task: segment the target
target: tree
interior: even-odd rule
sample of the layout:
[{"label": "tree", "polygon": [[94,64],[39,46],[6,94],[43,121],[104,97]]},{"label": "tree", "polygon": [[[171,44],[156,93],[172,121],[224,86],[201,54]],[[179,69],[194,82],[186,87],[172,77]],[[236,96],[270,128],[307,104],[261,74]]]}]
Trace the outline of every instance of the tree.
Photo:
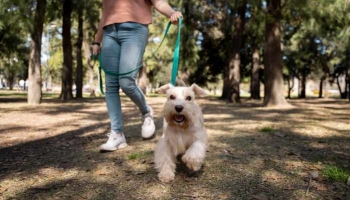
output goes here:
[{"label": "tree", "polygon": [[264,40],[264,29],[265,19],[263,10],[263,6],[261,1],[250,1],[250,4],[247,10],[248,15],[245,30],[245,37],[246,42],[244,47],[248,53],[251,59],[249,59],[251,64],[250,70],[250,91],[251,95],[250,98],[260,100],[260,83],[262,79],[263,66],[261,62],[261,52]]},{"label": "tree", "polygon": [[42,85],[41,72],[41,42],[43,30],[43,26],[45,18],[46,4],[47,4],[46,0],[37,0],[35,12],[33,21],[33,25],[31,29],[31,34],[30,53],[29,62],[28,77],[29,81],[28,96],[28,103],[32,105],[36,105],[41,103],[42,93],[41,89]]},{"label": "tree", "polygon": [[75,80],[76,86],[76,98],[83,98],[83,79],[84,75],[83,70],[83,55],[82,51],[83,41],[83,13],[84,11],[82,6],[77,6],[78,29],[78,36],[77,41],[75,45],[76,51],[76,61],[77,65],[76,70],[76,76]]},{"label": "tree", "polygon": [[28,66],[29,50],[30,48],[26,40],[28,35],[26,28],[23,28],[25,23],[23,22],[21,13],[24,8],[23,4],[18,5],[17,2],[9,1],[2,1],[1,5],[3,9],[0,10],[0,18],[2,19],[0,22],[0,46],[2,47],[0,53],[0,73],[4,75],[4,79],[7,80],[7,84],[11,90],[15,82],[19,79],[26,80],[28,76]]},{"label": "tree", "polygon": [[72,53],[71,32],[71,24],[72,4],[72,0],[64,0],[63,5],[63,10],[62,15],[63,19],[62,32],[63,40],[62,44],[64,57],[63,61],[62,72],[62,88],[60,96],[61,101],[62,100],[68,100],[73,99],[72,88],[72,83],[73,67],[72,69],[73,61]]},{"label": "tree", "polygon": [[236,103],[240,103],[240,83],[241,79],[240,74],[241,58],[240,52],[242,45],[243,35],[245,23],[245,17],[247,4],[247,0],[244,0],[237,5],[237,14],[233,12],[232,14],[233,18],[233,23],[234,31],[230,39],[232,43],[232,52],[229,61],[228,66],[225,71],[228,70],[228,77],[227,77],[227,72],[224,72],[225,75],[224,80],[224,88],[227,84],[229,88],[228,96],[226,98],[231,102]]},{"label": "tree", "polygon": [[280,19],[282,18],[281,9],[281,0],[267,0],[267,9],[265,29],[265,37],[264,60],[265,64],[264,73],[265,91],[264,102],[264,106],[268,107],[283,106],[288,105],[284,95],[284,91],[283,86],[284,86],[282,72],[282,62],[281,39],[281,28]]}]

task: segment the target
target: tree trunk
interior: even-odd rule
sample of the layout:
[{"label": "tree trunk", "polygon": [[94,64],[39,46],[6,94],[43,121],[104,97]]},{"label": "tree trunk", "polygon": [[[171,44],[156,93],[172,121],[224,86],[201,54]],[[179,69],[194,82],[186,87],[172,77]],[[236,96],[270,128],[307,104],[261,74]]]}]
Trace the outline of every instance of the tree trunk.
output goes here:
[{"label": "tree trunk", "polygon": [[339,77],[340,75],[337,76],[336,79],[339,92],[341,100],[342,99],[346,99],[347,97],[347,73],[345,73],[345,84],[343,85],[344,87],[344,91],[342,90],[342,86],[340,84]]},{"label": "tree trunk", "polygon": [[224,69],[223,76],[223,88],[222,92],[221,99],[227,99],[229,95],[230,87],[229,69],[229,68],[228,64]]},{"label": "tree trunk", "polygon": [[76,82],[76,98],[83,98],[83,78],[84,74],[83,69],[82,49],[83,39],[83,11],[80,7],[80,9],[78,9],[78,38],[76,44],[76,60],[77,64],[76,75],[75,84]]},{"label": "tree trunk", "polygon": [[[291,79],[289,75],[288,82],[288,94],[287,98],[290,99],[291,99],[291,92],[294,87],[294,77],[293,75]],[[292,84],[289,83],[292,81]]]},{"label": "tree trunk", "polygon": [[41,43],[43,30],[43,26],[45,19],[45,15],[47,0],[37,0],[35,14],[33,23],[33,27],[31,31],[30,57],[29,58],[28,78],[30,83],[28,90],[28,97],[27,102],[32,105],[36,105],[41,103],[42,95],[41,86],[42,88],[41,71]]},{"label": "tree trunk", "polygon": [[260,66],[259,68],[260,60],[259,49],[256,47],[253,48],[252,63],[251,81],[251,98],[254,99],[260,99],[260,85],[259,72]]},{"label": "tree trunk", "polygon": [[326,99],[329,98],[329,87],[330,89],[329,75],[326,75],[324,82],[325,86],[324,84],[325,91],[325,95],[324,95]]},{"label": "tree trunk", "polygon": [[63,100],[69,100],[73,98],[72,91],[72,60],[73,62],[72,53],[71,32],[70,33],[71,24],[72,2],[72,0],[64,0],[63,7],[63,23],[62,27],[63,45],[63,57],[62,78],[62,90],[60,95],[60,99]]},{"label": "tree trunk", "polygon": [[325,76],[322,76],[320,80],[319,87],[319,97],[317,98],[322,98],[323,96],[323,85],[325,78]]},{"label": "tree trunk", "polygon": [[241,64],[240,55],[240,50],[242,45],[243,35],[245,23],[245,17],[247,2],[247,0],[243,0],[241,4],[238,8],[238,15],[234,17],[233,23],[234,29],[234,31],[232,41],[233,44],[232,49],[232,54],[229,61],[229,67],[228,65],[229,75],[228,73],[229,79],[229,92],[227,97],[226,97],[228,101],[235,103],[240,103],[240,62]]},{"label": "tree trunk", "polygon": [[339,90],[340,98],[343,98],[343,94],[340,84],[339,80],[339,76],[340,75],[336,76],[336,80],[338,89]]},{"label": "tree trunk", "polygon": [[349,92],[350,88],[348,88],[349,77],[350,79],[348,72],[346,72],[345,75],[346,76],[345,79],[345,89],[344,94],[345,92],[345,98],[344,96],[345,100],[348,96],[349,94],[350,96],[350,90]]},{"label": "tree trunk", "polygon": [[282,70],[282,61],[281,40],[280,42],[281,34],[281,28],[280,21],[282,17],[281,10],[281,0],[268,0],[267,6],[268,10],[265,27],[265,50],[264,54],[265,68],[264,72],[265,80],[265,87],[264,106],[268,107],[283,106],[287,106],[288,104],[285,98],[284,94]]}]

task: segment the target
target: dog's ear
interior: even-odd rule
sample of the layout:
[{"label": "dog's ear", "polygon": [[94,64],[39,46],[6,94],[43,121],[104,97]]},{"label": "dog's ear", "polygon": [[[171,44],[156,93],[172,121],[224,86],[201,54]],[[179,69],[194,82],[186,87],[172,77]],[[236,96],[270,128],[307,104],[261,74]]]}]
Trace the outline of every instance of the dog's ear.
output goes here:
[{"label": "dog's ear", "polygon": [[167,90],[173,87],[175,87],[171,84],[168,84],[164,85],[156,89],[157,94],[158,93],[165,94]]},{"label": "dog's ear", "polygon": [[197,85],[196,84],[192,84],[191,87],[194,92],[196,96],[200,97],[204,97],[207,96],[207,93],[201,88]]}]

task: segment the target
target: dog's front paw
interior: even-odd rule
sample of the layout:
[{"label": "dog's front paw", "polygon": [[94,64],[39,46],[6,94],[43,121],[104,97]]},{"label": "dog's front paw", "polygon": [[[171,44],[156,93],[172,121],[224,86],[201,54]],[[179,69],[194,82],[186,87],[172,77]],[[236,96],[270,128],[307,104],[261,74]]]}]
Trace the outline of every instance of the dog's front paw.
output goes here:
[{"label": "dog's front paw", "polygon": [[169,182],[173,180],[174,180],[175,176],[176,175],[172,172],[160,172],[158,175],[159,180],[163,182]]},{"label": "dog's front paw", "polygon": [[188,168],[194,171],[198,171],[201,167],[202,163],[199,159],[195,157],[191,157],[190,155],[186,154],[182,156],[182,160],[186,165]]}]

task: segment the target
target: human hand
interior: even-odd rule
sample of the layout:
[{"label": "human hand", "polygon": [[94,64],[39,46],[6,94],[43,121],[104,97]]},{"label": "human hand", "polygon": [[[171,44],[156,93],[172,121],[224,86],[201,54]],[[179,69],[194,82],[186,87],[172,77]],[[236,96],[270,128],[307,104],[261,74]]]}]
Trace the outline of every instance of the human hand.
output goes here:
[{"label": "human hand", "polygon": [[94,56],[96,56],[100,53],[101,49],[100,51],[100,46],[96,44],[94,44],[93,47],[92,51],[94,52],[92,52]]},{"label": "human hand", "polygon": [[178,11],[174,11],[176,12],[172,13],[171,17],[170,15],[170,20],[172,24],[178,24],[178,18],[181,18],[179,17],[183,18],[182,13]]}]

